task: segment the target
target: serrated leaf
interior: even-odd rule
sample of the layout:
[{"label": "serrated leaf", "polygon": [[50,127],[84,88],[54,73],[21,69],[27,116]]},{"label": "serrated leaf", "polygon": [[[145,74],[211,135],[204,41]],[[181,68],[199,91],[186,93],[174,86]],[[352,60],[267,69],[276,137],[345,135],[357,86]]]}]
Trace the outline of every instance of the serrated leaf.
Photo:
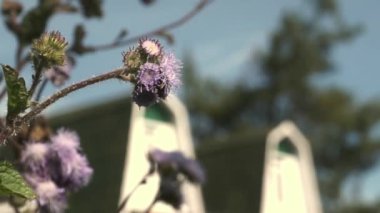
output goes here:
[{"label": "serrated leaf", "polygon": [[8,97],[8,106],[7,121],[12,121],[14,117],[18,115],[19,113],[24,111],[26,109],[27,105],[28,96],[27,91],[25,84],[25,82],[23,78],[19,76],[17,71],[11,67],[7,65],[2,65],[3,72],[5,77],[6,84]]},{"label": "serrated leaf", "polygon": [[3,195],[13,195],[22,197],[28,199],[32,199],[36,197],[35,194],[28,184],[26,183],[24,179],[19,173],[10,163],[3,161],[4,162],[0,162],[0,194]]}]

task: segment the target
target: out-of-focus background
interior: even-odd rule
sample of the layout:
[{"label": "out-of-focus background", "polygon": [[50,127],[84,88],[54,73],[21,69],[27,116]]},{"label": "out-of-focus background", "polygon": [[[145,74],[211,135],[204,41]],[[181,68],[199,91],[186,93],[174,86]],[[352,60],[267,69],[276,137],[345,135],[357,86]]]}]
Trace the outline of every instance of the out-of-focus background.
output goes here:
[{"label": "out-of-focus background", "polygon": [[[292,119],[311,142],[323,205],[325,212],[380,212],[380,166],[378,159],[380,148],[380,92],[378,67],[380,44],[379,12],[380,2],[375,0],[358,1],[354,0],[240,0],[236,1],[215,0],[188,23],[171,31],[175,41],[171,46],[163,39],[164,47],[172,50],[183,62],[183,87],[176,93],[186,105],[190,114],[194,141],[197,155],[207,170],[208,180],[204,187],[204,195],[208,212],[258,212],[261,190],[265,136],[272,128],[285,119]],[[79,212],[84,209],[90,212],[105,212],[110,209],[116,209],[124,160],[130,108],[131,103],[129,97],[132,87],[120,81],[109,81],[85,89],[69,96],[48,109],[47,113],[55,126],[66,126],[78,131],[90,162],[96,170],[91,185],[72,197],[71,212]],[[79,16],[57,15],[49,22],[48,29],[60,31],[71,41],[73,26],[84,22],[87,32],[86,42],[90,44],[100,44],[112,41],[121,29],[128,29],[129,36],[137,35],[171,21],[190,10],[198,1],[180,1],[158,0],[149,7],[136,0],[123,1],[103,1],[105,17],[88,21]],[[79,56],[69,84],[123,65],[121,52],[129,48],[125,47]],[[15,40],[3,25],[0,29],[0,63],[14,64]],[[50,86],[42,95],[46,97],[58,89]],[[33,6],[36,1],[22,1],[25,6]],[[27,69],[22,75],[30,76]],[[1,113],[5,114],[5,107],[1,107]]]}]

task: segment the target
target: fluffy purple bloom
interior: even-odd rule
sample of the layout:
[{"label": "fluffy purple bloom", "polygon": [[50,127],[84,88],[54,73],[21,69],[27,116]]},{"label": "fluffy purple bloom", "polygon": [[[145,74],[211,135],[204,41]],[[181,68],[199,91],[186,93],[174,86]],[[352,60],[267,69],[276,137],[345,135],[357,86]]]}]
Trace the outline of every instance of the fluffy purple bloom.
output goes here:
[{"label": "fluffy purple bloom", "polygon": [[80,153],[79,140],[78,136],[73,132],[66,130],[62,129],[58,131],[57,135],[53,136],[51,140],[52,140],[51,148],[52,152],[52,169],[56,171],[51,173],[53,180],[60,186],[66,187],[70,189],[76,190],[88,184],[91,178],[93,171],[89,164],[87,159],[84,155]]},{"label": "fluffy purple bloom", "polygon": [[36,185],[35,190],[36,193],[38,197],[38,201],[42,209],[48,209],[50,213],[51,212],[57,213],[61,212],[65,211],[64,210],[67,206],[67,202],[65,192],[65,190],[61,188],[58,188],[56,184],[54,182],[50,181],[43,181],[45,182],[40,182]]},{"label": "fluffy purple bloom", "polygon": [[174,54],[170,53],[163,53],[162,58],[159,64],[152,63],[148,62],[140,66],[136,79],[137,80],[135,88],[133,94],[133,98],[134,102],[140,106],[148,106],[157,102],[161,99],[165,99],[167,97],[171,90],[179,86],[181,82],[180,81],[180,72],[182,65],[180,61],[175,58]]},{"label": "fluffy purple bloom", "polygon": [[23,175],[27,181],[34,189],[38,197],[38,201],[41,212],[63,212],[67,205],[66,197],[68,192],[74,191],[88,184],[91,178],[93,171],[88,162],[87,158],[82,154],[80,146],[79,138],[75,132],[62,129],[57,132],[57,134],[51,137],[51,143],[34,143],[32,142],[26,143],[25,149],[21,153],[20,162],[23,166],[24,171]]},{"label": "fluffy purple bloom", "polygon": [[71,59],[67,58],[66,58],[63,65],[61,66],[54,66],[50,68],[44,72],[45,77],[51,81],[55,86],[61,86],[69,79],[71,71],[72,71],[73,67],[73,62]]},{"label": "fluffy purple bloom", "polygon": [[176,58],[174,54],[169,52],[170,53],[164,53],[162,59],[160,63],[160,66],[164,75],[166,79],[165,83],[170,89],[178,87],[181,83],[180,78],[181,74],[180,72],[182,68],[182,63]]},{"label": "fluffy purple bloom", "polygon": [[47,164],[48,162],[47,158],[49,150],[49,146],[48,145],[44,143],[39,143],[31,142],[26,144],[25,148],[22,152],[20,161],[24,168],[27,172],[35,173],[42,177],[48,176]]},{"label": "fluffy purple bloom", "polygon": [[161,71],[160,70],[160,66],[157,65],[153,63],[144,63],[140,68],[139,72],[137,76],[137,84],[140,85],[145,88],[146,91],[154,91],[162,85],[164,77]]},{"label": "fluffy purple bloom", "polygon": [[23,176],[28,183],[35,189],[38,184],[42,182],[44,182],[50,180],[50,177],[48,176],[40,176],[40,175],[36,173],[26,172],[28,173],[24,173]]},{"label": "fluffy purple bloom", "polygon": [[158,101],[159,95],[158,96],[159,91],[163,86],[164,80],[163,82],[164,77],[161,71],[159,66],[153,63],[146,63],[141,66],[137,76],[137,82],[135,88],[133,92],[133,98],[134,102],[140,106],[148,106]]},{"label": "fluffy purple bloom", "polygon": [[148,154],[148,158],[151,163],[157,164],[159,170],[164,170],[171,169],[176,172],[183,174],[189,181],[197,183],[203,183],[205,180],[205,174],[202,168],[198,162],[192,159],[186,157],[180,152],[176,151],[172,152],[168,152],[162,151],[158,149],[152,149]]},{"label": "fluffy purple bloom", "polygon": [[64,153],[66,154],[71,154],[80,148],[80,140],[78,136],[75,132],[64,129],[59,129],[57,132],[57,134],[51,137],[52,145],[52,149],[56,151],[63,150],[69,153]]},{"label": "fluffy purple bloom", "polygon": [[157,102],[161,99],[165,99],[173,89],[177,88],[181,84],[180,77],[180,72],[182,68],[182,63],[175,57],[173,53],[163,51],[161,45],[157,40],[147,39],[140,39],[139,45],[136,49],[132,49],[123,55],[123,61],[125,66],[128,70],[129,74],[131,74],[136,84],[132,95],[133,97],[133,101],[140,106],[148,106]]}]

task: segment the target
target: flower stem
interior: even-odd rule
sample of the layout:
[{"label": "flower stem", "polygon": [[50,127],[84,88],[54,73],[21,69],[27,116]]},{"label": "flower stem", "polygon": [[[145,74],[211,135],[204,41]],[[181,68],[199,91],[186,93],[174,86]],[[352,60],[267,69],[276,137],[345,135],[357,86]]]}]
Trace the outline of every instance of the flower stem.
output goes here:
[{"label": "flower stem", "polygon": [[84,80],[69,86],[57,92],[48,98],[44,101],[37,105],[30,111],[23,116],[22,117],[23,122],[28,121],[41,112],[46,108],[61,98],[77,90],[88,86],[99,82],[114,78],[118,78],[124,71],[125,73],[125,68],[119,68],[112,71]]},{"label": "flower stem", "polygon": [[47,83],[48,83],[48,79],[45,78],[45,80],[44,78],[39,88],[38,89],[35,100],[37,102],[41,99],[42,95],[43,92],[46,87]]},{"label": "flower stem", "polygon": [[29,99],[30,98],[33,96],[33,95],[37,87],[40,82],[42,73],[43,71],[43,67],[42,67],[40,62],[36,62],[35,65],[35,74],[33,76],[32,80],[32,84],[28,92]]},{"label": "flower stem", "polygon": [[157,197],[157,195],[151,204],[150,204],[144,213],[150,213],[154,206],[158,201]]},{"label": "flower stem", "polygon": [[129,199],[140,186],[146,183],[147,178],[151,175],[151,173],[149,170],[148,173],[144,175],[144,176],[140,181],[132,190],[123,200],[118,207],[117,212],[121,212],[123,210]]}]

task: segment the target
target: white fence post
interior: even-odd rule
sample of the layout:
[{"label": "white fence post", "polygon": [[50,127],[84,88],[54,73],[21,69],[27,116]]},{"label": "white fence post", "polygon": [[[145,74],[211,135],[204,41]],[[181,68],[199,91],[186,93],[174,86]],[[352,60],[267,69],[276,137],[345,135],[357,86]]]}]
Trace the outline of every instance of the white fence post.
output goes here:
[{"label": "white fence post", "polygon": [[[266,145],[264,171],[261,204],[261,213],[276,213],[281,212],[304,213],[322,213],[320,198],[310,146],[308,141],[291,121],[284,121],[270,132],[267,138]],[[279,146],[284,139],[288,140],[294,149],[295,153],[289,153],[279,150]]]},{"label": "white fence post", "polygon": [[[166,100],[161,103],[166,107],[171,114],[173,119],[170,123],[145,117],[146,112],[145,108],[140,108],[133,103],[131,115],[127,151],[120,198],[120,203],[128,195],[139,182],[149,169],[149,164],[146,157],[147,152],[152,148],[156,148],[167,151],[172,151],[177,150],[182,152],[187,156],[194,157],[194,151],[192,141],[188,116],[185,106],[174,96],[169,96]],[[139,189],[135,191],[125,207],[123,208],[122,212],[131,212],[135,211],[140,212],[146,210],[149,205],[153,200],[159,187],[159,177],[156,175],[152,177],[149,177],[146,184],[142,185]],[[184,205],[179,212],[194,213],[203,213],[204,209],[201,191],[199,187],[185,183],[182,189],[184,197]],[[152,212],[166,212],[164,213],[174,212],[172,208],[165,204],[159,202],[154,208]]]}]

